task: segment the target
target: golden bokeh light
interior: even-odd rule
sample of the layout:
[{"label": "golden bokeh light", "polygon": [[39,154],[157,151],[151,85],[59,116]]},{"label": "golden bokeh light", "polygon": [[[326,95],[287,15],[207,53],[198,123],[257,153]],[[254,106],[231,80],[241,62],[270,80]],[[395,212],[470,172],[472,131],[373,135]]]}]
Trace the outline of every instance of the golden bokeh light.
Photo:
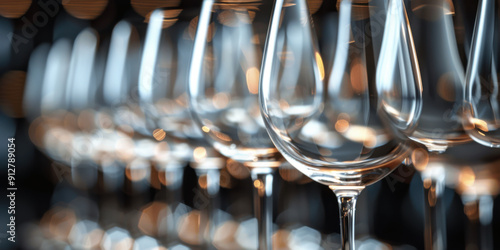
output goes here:
[{"label": "golden bokeh light", "polygon": [[25,14],[29,8],[31,6],[32,2],[31,0],[18,0],[14,1],[0,1],[0,15],[6,18],[19,18]]},{"label": "golden bokeh light", "polygon": [[23,109],[23,101],[24,89],[26,78],[26,72],[22,71],[7,71],[0,79],[0,106],[5,113],[10,116],[15,118],[19,118],[24,116]]},{"label": "golden bokeh light", "polygon": [[343,119],[339,119],[335,124],[335,128],[339,133],[343,133],[347,131],[349,127],[349,123],[348,121]]},{"label": "golden bokeh light", "polygon": [[255,67],[250,67],[246,72],[246,77],[247,85],[248,89],[251,94],[258,94],[259,84],[259,69],[258,69]]},{"label": "golden bokeh light", "polygon": [[137,158],[129,163],[127,166],[125,173],[127,178],[133,182],[137,182],[146,179],[150,174],[150,165],[148,161],[144,159],[140,158]]},{"label": "golden bokeh light", "polygon": [[[178,20],[178,17],[182,11],[182,9],[167,9],[169,10],[165,10],[161,11],[163,12],[162,28],[166,28],[170,27],[175,24]],[[147,14],[145,18],[145,22],[149,22],[152,14],[154,13],[152,12],[151,12]]]},{"label": "golden bokeh light", "polygon": [[202,237],[200,232],[202,231],[201,226],[202,216],[200,212],[196,210],[193,210],[179,219],[179,223],[177,228],[178,234],[180,239],[185,242],[192,245],[200,245],[202,242]]},{"label": "golden bokeh light", "polygon": [[411,160],[414,166],[417,170],[422,172],[423,171],[425,170],[428,164],[429,160],[429,156],[427,150],[420,148],[416,148],[411,154]]},{"label": "golden bokeh light", "polygon": [[193,150],[193,157],[195,161],[201,161],[207,157],[207,152],[205,148],[203,147],[198,147]]},{"label": "golden bokeh light", "polygon": [[166,133],[163,129],[159,128],[153,131],[153,136],[157,141],[161,141],[166,138]]},{"label": "golden bokeh light", "polygon": [[353,62],[350,73],[350,78],[352,86],[352,88],[356,94],[361,94],[365,91],[368,86],[368,76],[367,72],[366,67],[363,62],[359,59],[357,59],[353,61]]},{"label": "golden bokeh light", "polygon": [[210,128],[206,126],[202,126],[202,131],[206,133],[210,132]]},{"label": "golden bokeh light", "polygon": [[143,233],[147,235],[154,236],[160,236],[163,234],[160,232],[164,231],[162,222],[164,222],[168,215],[169,211],[167,204],[163,202],[154,201],[148,204],[141,209],[141,211],[138,223],[138,229]]},{"label": "golden bokeh light", "polygon": [[149,14],[154,10],[158,8],[171,7],[178,7],[181,1],[179,0],[167,0],[169,1],[161,0],[131,0],[131,4],[133,9],[139,14],[144,17],[145,17]]},{"label": "golden bokeh light", "polygon": [[68,13],[75,17],[79,19],[92,20],[96,18],[102,14],[108,4],[108,0],[72,0],[70,1],[62,1],[63,6]]},{"label": "golden bokeh light", "polygon": [[438,81],[437,86],[437,92],[440,97],[445,100],[449,102],[454,102],[456,98],[455,93],[456,95],[455,79],[451,73],[446,73],[441,76]]},{"label": "golden bokeh light", "polygon": [[229,221],[225,222],[217,228],[214,234],[213,240],[213,244],[217,249],[222,250],[229,250],[241,248],[236,239],[236,232],[238,231],[239,223],[235,221]]},{"label": "golden bokeh light", "polygon": [[307,6],[308,4],[309,11],[311,15],[317,12],[321,6],[323,2],[323,0],[307,0]]},{"label": "golden bokeh light", "polygon": [[198,185],[203,189],[207,189],[208,179],[207,175],[205,174],[204,174],[198,177]]},{"label": "golden bokeh light", "polygon": [[289,248],[288,244],[290,236],[290,232],[288,230],[282,229],[278,229],[272,236],[272,241],[273,249],[289,249]]},{"label": "golden bokeh light", "polygon": [[459,185],[461,185],[467,187],[471,186],[474,184],[476,176],[475,175],[474,171],[469,167],[464,167],[460,172],[458,179],[459,181]]},{"label": "golden bokeh light", "polygon": [[316,62],[320,75],[320,79],[323,80],[324,80],[325,75],[324,64],[320,54],[318,53],[320,52],[315,52],[315,58]]}]

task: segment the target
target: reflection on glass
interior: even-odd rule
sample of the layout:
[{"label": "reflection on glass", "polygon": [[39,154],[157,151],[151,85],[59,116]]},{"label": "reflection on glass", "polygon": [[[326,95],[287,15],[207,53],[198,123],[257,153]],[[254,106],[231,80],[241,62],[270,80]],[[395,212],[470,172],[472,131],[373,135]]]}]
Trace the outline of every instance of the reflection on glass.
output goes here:
[{"label": "reflection on glass", "polygon": [[[305,1],[277,1],[275,6],[268,38],[261,78],[260,98],[261,108],[268,131],[276,147],[293,166],[312,179],[331,188],[337,196],[340,208],[342,249],[354,249],[354,212],[357,197],[364,187],[380,180],[401,164],[408,152],[408,145],[397,138],[380,118],[379,100],[377,93],[379,83],[387,88],[389,80],[380,78],[377,73],[377,65],[383,64],[389,68],[409,63],[396,56],[402,56],[398,47],[400,39],[407,37],[405,26],[401,25],[403,10],[400,1],[390,1],[388,5],[383,1],[358,2],[354,1],[339,1],[333,19],[324,24],[324,33],[316,33]],[[385,70],[385,77],[393,79],[405,77],[402,72]],[[333,50],[333,62],[323,61],[320,51],[327,54],[328,48]],[[401,123],[412,124],[415,114],[399,117]],[[408,106],[392,106],[393,112],[400,113],[409,110]],[[317,47],[318,37],[322,37],[324,46]],[[392,57],[389,61],[385,57]]]},{"label": "reflection on glass", "polygon": [[255,213],[258,220],[259,236],[259,249],[271,249],[272,221],[272,195],[273,168],[279,167],[282,161],[281,155],[275,148],[268,136],[260,113],[258,99],[259,73],[268,15],[265,10],[270,10],[269,3],[258,1],[245,1],[241,2],[227,1],[204,1],[197,27],[189,80],[189,101],[193,117],[204,137],[212,146],[222,154],[240,162],[251,169],[255,193]]}]

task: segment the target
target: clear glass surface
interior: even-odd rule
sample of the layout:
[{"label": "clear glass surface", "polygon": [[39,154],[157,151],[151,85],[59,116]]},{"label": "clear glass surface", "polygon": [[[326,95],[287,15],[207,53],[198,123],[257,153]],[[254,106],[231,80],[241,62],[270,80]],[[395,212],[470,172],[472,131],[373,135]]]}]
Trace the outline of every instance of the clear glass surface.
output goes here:
[{"label": "clear glass surface", "polygon": [[[385,30],[387,39],[399,44],[401,12],[396,13],[399,8],[393,3],[393,13],[388,16],[385,1],[371,1],[370,4],[342,1],[336,8],[336,19],[323,25],[324,32],[334,32],[336,36],[327,42],[336,44],[332,58],[332,62],[324,62],[317,47],[318,39],[305,1],[286,1],[279,10],[275,10],[268,39],[265,62],[263,66],[261,93],[261,105],[266,124],[274,143],[290,163],[314,180],[327,185],[361,187],[372,183],[383,177],[400,164],[406,152],[406,144],[395,137],[380,117],[379,100],[376,88],[383,89],[384,82],[377,83],[377,74],[377,66],[383,55],[391,54],[396,56],[397,46],[382,45]],[[387,78],[397,79],[400,72],[383,71]],[[411,123],[414,116],[399,117],[401,123]],[[398,107],[393,105],[394,112],[411,112],[405,107]],[[324,66],[332,65],[331,69]]]},{"label": "clear glass surface", "polygon": [[500,29],[500,22],[498,12],[500,9],[500,2],[493,0],[482,0],[479,4],[474,32],[472,48],[470,57],[471,61],[467,70],[465,98],[466,98],[464,127],[472,138],[479,143],[489,147],[500,147],[500,97],[498,94],[499,84],[500,58],[500,37],[499,33]]},{"label": "clear glass surface", "polygon": [[[394,80],[406,78],[405,71],[412,67],[408,53],[399,46],[407,33],[403,24],[402,1],[339,1],[324,12],[311,16],[312,8],[305,0],[277,0],[275,4],[265,49],[260,88],[260,104],[266,126],[273,142],[289,163],[312,179],[330,187],[336,194],[339,204],[342,249],[355,249],[354,238],[355,206],[357,197],[364,187],[381,179],[401,164],[408,152],[409,146],[395,134],[387,119],[380,119],[389,111],[404,114],[389,122],[394,125],[411,129],[417,108],[415,86],[395,88]],[[393,102],[382,108],[384,101],[391,101],[390,95],[379,99],[378,91],[388,91],[402,95],[413,95],[413,98],[392,98]],[[313,24],[313,20],[323,20],[319,28]],[[399,65],[402,70],[391,70]]]},{"label": "clear glass surface", "polygon": [[[268,18],[264,9],[271,7],[258,1],[254,2],[237,2],[215,1],[209,7],[212,11],[205,16],[200,16],[191,72],[189,89],[191,109],[194,117],[205,137],[213,146],[223,154],[236,160],[243,162],[250,167],[278,167],[281,161],[281,157],[270,140],[261,117],[258,100],[259,73],[266,28]],[[209,1],[204,3],[204,7],[209,5]]]},{"label": "clear glass surface", "polygon": [[258,98],[258,92],[260,67],[268,20],[269,1],[217,1],[207,0],[203,2],[197,26],[189,77],[189,102],[193,118],[207,141],[222,154],[233,159],[241,162],[251,170],[254,189],[254,212],[258,222],[258,249],[272,249],[271,237],[273,232],[272,211],[272,192],[273,170],[281,165],[283,159],[281,155],[271,142],[260,113]]}]

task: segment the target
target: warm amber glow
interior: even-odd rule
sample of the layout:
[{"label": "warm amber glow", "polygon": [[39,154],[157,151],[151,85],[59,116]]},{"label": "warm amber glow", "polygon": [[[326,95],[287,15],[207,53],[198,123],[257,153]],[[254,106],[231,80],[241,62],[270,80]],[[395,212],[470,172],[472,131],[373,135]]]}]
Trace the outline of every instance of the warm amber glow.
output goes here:
[{"label": "warm amber glow", "polygon": [[368,77],[366,68],[364,64],[361,60],[357,59],[358,60],[354,60],[351,70],[350,74],[350,78],[353,91],[358,94],[360,94],[364,92],[368,86]]},{"label": "warm amber glow", "polygon": [[[178,18],[177,18],[182,11],[182,9],[170,9],[168,10],[163,10],[163,15],[162,28],[167,28],[175,24],[178,20]],[[145,22],[149,22],[151,15],[154,12],[151,12],[146,15],[146,17]]]},{"label": "warm amber glow", "polygon": [[424,171],[428,164],[429,160],[429,156],[427,150],[420,148],[416,148],[411,154],[411,159],[414,166],[418,171]]},{"label": "warm amber glow", "polygon": [[309,13],[312,14],[316,13],[319,9],[321,6],[323,2],[323,0],[307,0],[307,4],[309,9]]},{"label": "warm amber glow", "polygon": [[489,131],[487,122],[483,120],[476,118],[471,118],[472,124],[474,124],[474,127],[481,130],[485,132],[487,132]]},{"label": "warm amber glow", "polygon": [[94,19],[102,14],[108,3],[108,0],[73,0],[69,1],[62,1],[62,3],[67,12],[73,16],[80,19],[85,19],[90,20]]},{"label": "warm amber glow", "polygon": [[162,202],[155,201],[150,203],[142,208],[139,219],[137,228],[143,233],[147,235],[157,236],[162,235],[159,233],[165,229],[161,228],[166,225],[162,224],[167,217],[169,212],[167,204]]},{"label": "warm amber glow", "polygon": [[15,1],[0,1],[0,16],[2,16],[6,18],[19,18],[23,15],[24,15],[31,5],[32,1],[28,0],[17,0]]},{"label": "warm amber glow", "polygon": [[347,120],[341,119],[339,120],[335,123],[335,128],[338,132],[343,133],[347,131],[349,127],[349,122]]},{"label": "warm amber glow", "polygon": [[26,77],[26,72],[22,71],[9,71],[3,75],[0,79],[0,108],[8,115],[15,118],[19,118],[24,116],[23,111],[23,101],[24,89]]},{"label": "warm amber glow", "polygon": [[290,236],[290,232],[289,231],[284,229],[279,229],[281,230],[277,230],[272,236],[272,241],[273,249],[289,249],[288,243],[289,241]]},{"label": "warm amber glow", "polygon": [[198,179],[198,182],[199,186],[203,189],[207,189],[208,181],[208,176],[204,174],[205,175],[201,175]]},{"label": "warm amber glow", "polygon": [[207,157],[207,152],[205,148],[203,147],[198,147],[194,149],[193,153],[193,157],[195,161],[200,161]]},{"label": "warm amber glow", "polygon": [[25,14],[31,5],[32,1],[30,0],[17,0],[15,1],[0,1],[0,15],[6,18],[18,18]]},{"label": "warm amber glow", "polygon": [[215,130],[211,130],[213,134],[214,135],[219,139],[223,141],[230,142],[233,140],[227,135],[221,132]]},{"label": "warm amber glow", "polygon": [[199,211],[194,210],[185,215],[179,219],[179,223],[177,229],[179,237],[181,240],[189,244],[196,245],[200,245],[202,238],[200,234],[201,230],[201,223],[202,217]]},{"label": "warm amber glow", "polygon": [[134,10],[139,14],[144,17],[146,17],[149,13],[158,8],[167,7],[175,7],[179,6],[180,2],[180,0],[167,0],[169,1],[161,0],[131,0],[131,4]]},{"label": "warm amber glow", "polygon": [[464,185],[462,186],[468,187],[473,185],[475,181],[475,175],[473,170],[469,167],[466,167],[462,169],[459,175],[459,185]]},{"label": "warm amber glow", "polygon": [[210,132],[210,128],[206,126],[202,126],[202,131],[206,133]]},{"label": "warm amber glow", "polygon": [[217,248],[215,249],[223,250],[238,249],[242,247],[237,243],[236,238],[236,234],[238,231],[239,223],[235,221],[230,221],[225,222],[216,229],[214,234],[213,241],[213,245]]},{"label": "warm amber glow", "polygon": [[166,132],[162,129],[158,128],[153,131],[153,137],[158,141],[162,141],[166,136]]},{"label": "warm amber glow", "polygon": [[347,130],[342,134],[346,137],[351,140],[356,142],[363,143],[364,146],[368,147],[372,147],[376,146],[377,142],[376,131],[373,129],[365,126],[355,125],[350,125]]},{"label": "warm amber glow", "polygon": [[140,181],[148,177],[149,173],[149,162],[144,159],[138,158],[129,163],[129,164],[126,169],[125,173],[127,178],[132,181],[135,182]]},{"label": "warm amber glow", "polygon": [[251,94],[258,94],[259,80],[259,69],[258,69],[255,67],[251,67],[246,71],[246,75],[247,85],[248,89]]},{"label": "warm amber glow", "polygon": [[469,219],[471,220],[475,220],[479,219],[479,206],[477,201],[472,201],[470,202],[466,202],[468,203],[464,204],[464,212]]},{"label": "warm amber glow", "polygon": [[456,98],[455,95],[456,90],[455,85],[454,76],[450,73],[446,73],[441,76],[438,81],[437,86],[437,91],[439,96],[443,99],[450,102],[454,102]]},{"label": "warm amber glow", "polygon": [[315,57],[318,68],[320,75],[320,79],[323,80],[325,76],[325,73],[323,61],[320,54],[317,52],[315,52]]},{"label": "warm amber glow", "polygon": [[255,180],[253,183],[255,188],[259,189],[263,187],[263,184],[261,180]]}]

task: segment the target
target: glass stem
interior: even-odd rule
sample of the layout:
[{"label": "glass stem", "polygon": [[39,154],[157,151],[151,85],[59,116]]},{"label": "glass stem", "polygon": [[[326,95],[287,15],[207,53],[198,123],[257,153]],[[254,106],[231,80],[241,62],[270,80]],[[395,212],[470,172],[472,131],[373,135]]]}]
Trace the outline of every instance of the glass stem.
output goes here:
[{"label": "glass stem", "polygon": [[220,186],[220,169],[216,168],[212,169],[195,169],[196,173],[199,177],[206,176],[206,187],[200,187],[200,192],[204,192],[204,189],[206,189],[207,198],[206,202],[201,200],[200,209],[205,210],[207,221],[203,223],[202,228],[207,229],[209,232],[203,232],[203,236],[207,238],[210,244],[212,242],[215,232],[217,226],[219,222],[218,214],[217,210],[219,209],[219,195],[218,197]]},{"label": "glass stem", "polygon": [[351,190],[337,189],[334,187],[330,187],[334,192],[337,197],[338,201],[340,221],[341,243],[341,250],[355,250],[355,208],[357,199],[360,192],[362,188],[358,190]]},{"label": "glass stem", "polygon": [[424,231],[425,247],[426,250],[439,250],[446,249],[446,217],[445,210],[442,198],[442,195],[444,191],[445,179],[441,176],[432,176],[423,177],[425,205],[425,227]]},{"label": "glass stem", "polygon": [[479,219],[481,227],[480,229],[481,239],[481,249],[493,249],[493,228],[492,224],[493,214],[493,208],[494,198],[490,195],[484,195],[479,198]]},{"label": "glass stem", "polygon": [[167,230],[168,234],[167,238],[167,242],[173,242],[178,240],[177,234],[176,227],[180,218],[176,212],[177,207],[182,201],[182,182],[183,178],[184,168],[180,167],[173,168],[169,168],[165,169],[165,178],[167,195],[166,200],[169,207],[172,213],[173,220],[167,220]]},{"label": "glass stem", "polygon": [[477,249],[493,249],[493,233],[492,229],[493,207],[493,200],[492,196],[488,195],[482,195],[478,197],[472,197],[465,195],[462,198],[464,205],[464,210],[469,220],[467,234],[467,246],[471,246]]},{"label": "glass stem", "polygon": [[255,168],[251,170],[251,174],[253,182],[254,190],[254,210],[255,216],[258,221],[258,250],[272,250],[272,243],[271,236],[272,238],[273,214],[273,201],[272,197],[273,185],[273,168]]}]

